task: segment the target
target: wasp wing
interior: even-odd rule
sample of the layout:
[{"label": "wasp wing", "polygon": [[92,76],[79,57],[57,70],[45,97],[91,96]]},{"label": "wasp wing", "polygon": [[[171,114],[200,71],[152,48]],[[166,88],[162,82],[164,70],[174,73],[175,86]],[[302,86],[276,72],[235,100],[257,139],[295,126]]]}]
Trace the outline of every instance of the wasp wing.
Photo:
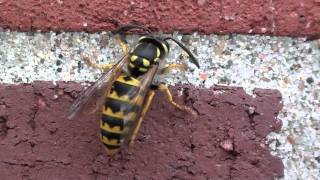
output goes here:
[{"label": "wasp wing", "polygon": [[107,92],[109,92],[115,79],[120,75],[123,70],[123,68],[128,62],[128,55],[125,55],[122,59],[107,71],[91,86],[80,94],[80,96],[74,101],[69,110],[67,114],[67,119],[72,119],[76,117],[80,112],[84,112],[82,111],[87,108],[90,109],[93,107],[94,109],[91,113],[101,109],[100,107],[102,106],[104,99],[103,97],[105,96]]},{"label": "wasp wing", "polygon": [[[158,64],[154,64],[152,68],[138,80],[140,80],[140,85],[138,90],[134,90],[134,88],[130,93],[129,91],[129,96],[134,97],[136,97],[132,100],[131,104],[138,105],[136,106],[127,106],[121,107],[122,111],[126,111],[127,117],[124,118],[124,123],[128,128],[128,129],[127,133],[122,134],[123,141],[122,146],[128,146],[128,145],[136,127],[137,127],[141,113],[145,107],[146,103],[146,99],[147,95],[150,90],[150,87],[153,80],[158,70],[159,65]],[[135,112],[133,116],[129,113],[127,112]]]}]

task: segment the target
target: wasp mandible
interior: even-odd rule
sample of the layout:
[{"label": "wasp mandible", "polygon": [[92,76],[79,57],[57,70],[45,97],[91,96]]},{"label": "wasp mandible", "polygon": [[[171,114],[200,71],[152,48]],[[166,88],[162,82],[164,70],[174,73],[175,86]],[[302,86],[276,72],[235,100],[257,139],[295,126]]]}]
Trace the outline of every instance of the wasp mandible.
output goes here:
[{"label": "wasp mandible", "polygon": [[[176,43],[189,55],[190,61],[199,68],[199,63],[192,53],[179,41],[171,37],[164,37],[153,35],[150,29],[137,25],[125,25],[120,27],[113,32],[125,55],[117,63],[102,65],[93,63],[89,58],[84,58],[87,65],[97,68],[102,69],[104,73],[96,82],[82,93],[74,102],[71,106],[67,115],[69,119],[73,119],[82,112],[86,112],[86,110],[93,108],[91,112],[101,111],[100,124],[101,140],[105,147],[107,154],[111,156],[117,152],[121,148],[125,146],[132,147],[142,122],[150,106],[155,94],[155,90],[159,90],[165,93],[170,103],[177,108],[184,111],[191,112],[193,111],[186,106],[177,104],[173,99],[169,89],[164,83],[156,84],[152,84],[153,80],[156,75],[167,73],[174,69],[180,69],[185,70],[185,65],[179,64],[170,64],[162,68],[161,64],[165,63],[164,59],[170,50],[168,39]],[[129,51],[125,38],[124,33],[132,29],[138,29],[142,30],[147,34],[140,38],[134,48]]]}]

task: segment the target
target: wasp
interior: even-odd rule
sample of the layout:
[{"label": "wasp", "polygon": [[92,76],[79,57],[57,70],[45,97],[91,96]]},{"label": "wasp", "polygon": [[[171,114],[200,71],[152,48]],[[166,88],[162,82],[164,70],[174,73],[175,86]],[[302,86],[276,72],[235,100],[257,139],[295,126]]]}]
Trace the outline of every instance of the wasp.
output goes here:
[{"label": "wasp", "polygon": [[[180,42],[172,37],[163,37],[152,34],[151,30],[143,26],[135,25],[125,25],[120,27],[113,32],[125,55],[115,64],[96,64],[88,58],[84,58],[86,64],[92,67],[99,68],[104,72],[100,78],[95,83],[80,94],[78,98],[74,101],[69,110],[67,116],[69,119],[73,119],[83,112],[91,112],[101,111],[100,122],[101,139],[106,151],[109,156],[113,155],[119,151],[122,147],[127,147],[131,148],[138,133],[140,127],[154,97],[156,89],[165,93],[170,103],[175,107],[183,111],[192,112],[191,108],[178,104],[174,101],[169,89],[164,83],[153,84],[153,80],[156,75],[168,73],[173,69],[185,70],[185,64],[168,64],[163,66],[165,57],[167,56],[170,50],[168,39],[176,43],[188,54],[190,61],[199,68],[199,63],[193,54]],[[125,37],[125,33],[133,29],[143,30],[145,34],[139,39],[134,48],[129,51]]]}]

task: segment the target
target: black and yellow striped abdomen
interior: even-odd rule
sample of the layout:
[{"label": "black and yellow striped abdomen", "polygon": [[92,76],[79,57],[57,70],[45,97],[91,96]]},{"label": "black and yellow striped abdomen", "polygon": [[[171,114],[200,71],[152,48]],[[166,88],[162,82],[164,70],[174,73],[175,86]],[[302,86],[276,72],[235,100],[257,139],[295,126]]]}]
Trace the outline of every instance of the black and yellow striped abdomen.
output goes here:
[{"label": "black and yellow striped abdomen", "polygon": [[124,139],[130,128],[134,123],[136,119],[137,113],[141,107],[142,102],[138,100],[139,96],[137,93],[139,89],[140,81],[132,77],[123,74],[117,78],[112,87],[110,92],[106,98],[105,103],[103,107],[101,119],[100,123],[101,133],[101,138],[104,145],[109,156],[117,152],[122,144]]}]

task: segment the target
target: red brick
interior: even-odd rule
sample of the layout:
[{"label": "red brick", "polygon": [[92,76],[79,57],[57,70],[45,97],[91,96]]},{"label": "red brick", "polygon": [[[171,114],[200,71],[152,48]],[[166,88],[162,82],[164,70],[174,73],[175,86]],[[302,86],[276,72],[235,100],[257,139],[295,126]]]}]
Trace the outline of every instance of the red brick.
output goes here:
[{"label": "red brick", "polygon": [[170,1],[166,0],[156,1],[121,0],[117,1],[109,0],[51,0],[45,1],[31,0],[27,1],[21,0],[15,1],[0,1],[0,27],[14,30],[25,31],[35,30],[50,31],[87,31],[92,32],[113,30],[120,24],[125,24],[129,23],[142,24],[155,30],[170,33],[174,31],[179,31],[182,33],[187,33],[198,32],[206,34],[217,33],[250,33],[295,36],[306,36],[315,38],[319,38],[320,26],[319,17],[320,7],[319,2],[312,0],[299,1],[289,0],[284,1],[274,0],[270,0],[266,1],[262,0],[229,0],[225,1],[211,0],[202,0]]},{"label": "red brick", "polygon": [[[30,84],[0,86],[0,169],[1,179],[129,179],[176,179],[273,179],[283,176],[283,164],[280,159],[271,155],[265,141],[267,134],[281,129],[281,122],[275,117],[282,108],[280,92],[276,90],[259,89],[255,91],[256,98],[247,95],[242,88],[217,86],[210,89],[198,89],[192,86],[182,85],[172,88],[176,101],[191,107],[199,114],[195,117],[173,108],[162,93],[158,93],[154,100],[140,131],[131,153],[124,149],[112,158],[107,157],[99,138],[99,120],[97,115],[87,115],[71,120],[66,120],[66,113],[74,98],[82,88],[79,84],[58,82],[58,87],[53,86],[51,82],[37,82]],[[224,141],[229,141],[233,144],[231,149],[224,149],[221,145]],[[181,88],[186,89],[181,97],[176,95]],[[254,107],[255,112],[250,114],[249,107]]]}]

